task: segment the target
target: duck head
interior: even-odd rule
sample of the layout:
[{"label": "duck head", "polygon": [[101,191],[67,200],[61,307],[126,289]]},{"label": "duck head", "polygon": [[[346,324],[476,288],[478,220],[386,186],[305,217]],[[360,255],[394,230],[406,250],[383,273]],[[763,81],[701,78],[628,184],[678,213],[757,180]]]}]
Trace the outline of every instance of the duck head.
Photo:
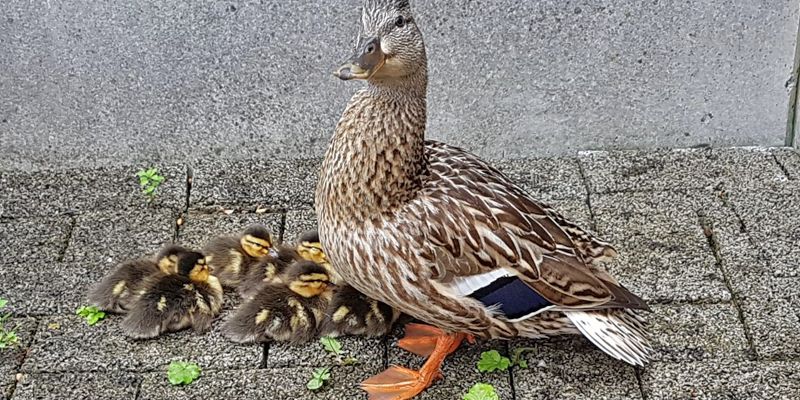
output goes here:
[{"label": "duck head", "polygon": [[355,52],[352,57],[335,71],[334,75],[343,80],[361,79],[373,82],[402,79],[426,70],[427,64],[424,42],[411,11],[409,0],[366,0],[362,9],[361,28],[357,38]]}]

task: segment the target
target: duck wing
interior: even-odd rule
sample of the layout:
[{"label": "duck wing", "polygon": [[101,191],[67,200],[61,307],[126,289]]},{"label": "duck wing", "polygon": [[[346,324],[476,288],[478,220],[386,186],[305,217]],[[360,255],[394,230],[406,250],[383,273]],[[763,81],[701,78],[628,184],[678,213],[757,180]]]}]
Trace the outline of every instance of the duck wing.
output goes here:
[{"label": "duck wing", "polygon": [[455,147],[430,141],[425,144],[428,166],[423,189],[418,198],[411,204],[422,218],[420,229],[426,239],[421,247],[421,255],[433,269],[433,279],[461,287],[462,293],[474,289],[479,289],[503,279],[503,284],[511,282],[506,278],[518,278],[539,297],[536,301],[565,309],[647,308],[642,300],[617,283],[605,272],[587,262],[573,237],[580,238],[587,244],[594,240],[589,233],[581,230],[574,224],[564,224],[565,219],[553,210],[532,198],[500,172],[470,153]]}]

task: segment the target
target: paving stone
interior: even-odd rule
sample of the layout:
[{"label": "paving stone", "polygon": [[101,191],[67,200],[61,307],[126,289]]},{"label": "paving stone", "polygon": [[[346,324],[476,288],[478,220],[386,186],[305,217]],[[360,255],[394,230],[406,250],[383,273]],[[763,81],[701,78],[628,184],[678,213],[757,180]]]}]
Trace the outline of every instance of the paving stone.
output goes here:
[{"label": "paving stone", "polygon": [[642,315],[649,323],[654,351],[653,361],[687,362],[708,359],[734,359],[745,360],[750,353],[743,325],[739,319],[736,308],[731,302],[721,304],[702,304],[656,305],[652,307],[654,312]]},{"label": "paving stone", "polygon": [[136,398],[137,388],[141,379],[134,374],[117,372],[103,373],[77,373],[68,372],[62,373],[22,374],[21,379],[17,385],[12,400],[39,399],[43,400],[54,399],[77,399],[96,400],[119,399],[132,400]]},{"label": "paving stone", "polygon": [[[491,341],[489,342],[480,342],[474,345],[465,344],[446,359],[442,367],[443,378],[435,383],[428,389],[416,398],[423,399],[460,399],[477,382],[492,384],[501,399],[512,399],[510,377],[509,372],[499,372],[483,374],[476,369],[481,353],[485,351],[496,350],[505,353],[506,343],[499,341]],[[390,338],[388,353],[388,364],[401,366],[416,369],[420,368],[424,362],[423,358],[407,352],[396,346],[398,338],[402,337],[402,329],[398,327]]]},{"label": "paving stone", "polygon": [[177,214],[173,211],[166,210],[138,209],[137,210],[88,213],[79,216],[65,255],[65,261],[80,263],[93,270],[98,270],[104,273],[121,262],[155,253],[160,247],[173,240]]},{"label": "paving stone", "polygon": [[313,229],[317,229],[317,221],[315,212],[310,209],[305,210],[292,210],[287,213],[286,219],[286,223],[283,240],[287,242],[290,242],[295,240],[306,231]]},{"label": "paving stone", "polygon": [[589,151],[579,153],[579,158],[584,170],[590,192],[595,193],[604,193],[624,191],[645,191],[700,188],[707,187],[714,176],[708,168],[710,151],[706,149],[683,150],[631,151]]},{"label": "paving stone", "polygon": [[647,399],[655,400],[662,399],[668,400],[681,399],[795,399],[800,398],[800,362],[758,362],[714,360],[700,362],[686,363],[656,363],[646,367],[642,375],[642,383]]},{"label": "paving stone", "polygon": [[[621,255],[609,266],[609,270],[627,287],[647,300],[663,301],[729,301],[730,294],[707,239],[701,226],[698,211],[708,211],[716,214],[725,212],[723,204],[710,192],[687,193],[671,192],[636,192],[593,196],[592,203],[595,219],[600,236],[613,243]],[[736,217],[731,214],[728,218],[731,222]]]},{"label": "paving stone", "polygon": [[552,158],[532,158],[494,161],[489,163],[502,172],[517,184],[526,190],[533,196],[541,201],[549,202],[556,199],[583,198],[587,194],[577,158],[567,157],[554,157]]},{"label": "paving stone", "polygon": [[[151,371],[162,367],[176,360],[188,360],[196,362],[205,369],[252,368],[261,365],[264,350],[258,345],[236,345],[223,338],[219,332],[222,325],[218,320],[211,332],[201,335],[188,331],[170,334],[151,340],[132,340],[123,335],[119,327],[122,317],[113,315],[93,327],[88,326],[82,319],[76,316],[53,316],[43,320],[36,335],[34,344],[23,365],[23,372],[56,372],[71,371],[76,372],[122,370],[129,371]],[[58,329],[49,328],[50,323],[57,324]]]},{"label": "paving stone", "polygon": [[276,241],[280,238],[283,215],[279,213],[247,213],[235,212],[228,214],[219,211],[210,213],[190,210],[180,231],[179,242],[190,247],[200,249],[212,238],[222,235],[233,235],[240,234],[248,225],[258,223],[267,227]]},{"label": "paving stone", "polygon": [[620,361],[614,360],[581,338],[575,337],[553,338],[547,341],[516,340],[511,342],[510,350],[521,348],[530,348],[534,350],[523,353],[528,365],[528,369],[516,368],[513,371],[516,399],[522,400],[535,399],[642,399],[634,368]]},{"label": "paving stone", "polygon": [[730,200],[734,208],[743,221],[745,229],[751,240],[760,250],[764,251],[770,262],[770,267],[774,278],[800,278],[800,270],[796,261],[800,256],[800,249],[797,245],[800,241],[800,213],[794,212],[800,203],[800,186],[795,181],[786,184],[772,185],[766,185],[759,190],[749,191],[739,191],[731,189],[729,193]]},{"label": "paving stone", "polygon": [[760,358],[772,360],[796,360],[800,359],[800,312],[800,294],[790,297],[756,298],[741,300],[744,317],[755,347],[756,352]]},{"label": "paving stone", "polygon": [[709,168],[717,175],[714,181],[717,183],[724,182],[728,187],[757,189],[766,184],[777,184],[787,182],[788,178],[776,160],[775,154],[783,151],[783,148],[740,147],[738,148],[712,148],[709,157],[711,164]]},{"label": "paving stone", "polygon": [[[336,357],[326,352],[319,340],[305,344],[293,345],[283,342],[273,342],[269,344],[267,362],[268,368],[284,367],[307,366],[320,367],[329,365],[336,362]],[[337,339],[342,345],[344,353],[343,357],[351,356],[357,358],[360,366],[379,367],[384,366],[384,357],[386,345],[384,339],[346,336]]]},{"label": "paving stone", "polygon": [[305,208],[313,208],[315,190],[321,159],[310,159],[274,160],[256,159],[257,160],[210,162],[201,164],[194,169],[191,196],[191,204],[195,206],[208,206],[238,204],[259,205],[267,207],[296,209]]},{"label": "paving stone", "polygon": [[85,296],[92,284],[102,277],[103,272],[98,269],[93,269],[82,263],[67,263],[54,262],[39,264],[12,264],[0,268],[0,296],[9,300],[8,310],[15,315],[45,315],[57,313],[74,313],[77,307],[84,303]]},{"label": "paving stone", "polygon": [[580,153],[580,160],[584,167],[589,189],[593,193],[605,193],[627,191],[651,191],[680,190],[712,188],[723,181],[743,186],[758,186],[767,181],[781,182],[787,179],[771,154],[771,149],[741,148],[734,149],[688,149],[645,151],[593,151]]},{"label": "paving stone", "polygon": [[72,228],[72,219],[65,217],[59,218],[37,218],[6,220],[0,220],[0,266],[13,263],[46,263],[58,261],[65,249],[69,233]]},{"label": "paving stone", "polygon": [[779,164],[785,168],[792,180],[800,180],[800,149],[782,148],[774,150],[774,154]]},{"label": "paving stone", "polygon": [[16,333],[18,340],[18,344],[13,347],[8,347],[4,349],[0,349],[0,398],[7,398],[11,388],[14,387],[15,375],[19,366],[22,362],[26,352],[32,340],[38,322],[32,318],[11,318],[5,322],[4,327],[6,331]]},{"label": "paving stone", "polygon": [[170,166],[158,168],[165,179],[159,188],[153,204],[148,205],[135,173],[142,168],[129,166],[109,166],[98,168],[87,168],[63,170],[45,170],[32,172],[12,171],[0,171],[0,217],[48,216],[63,213],[86,212],[104,210],[117,210],[121,208],[141,208],[149,206],[159,209],[179,210],[184,208],[186,200],[185,189],[185,166]]},{"label": "paving stone", "polygon": [[146,374],[140,392],[139,400],[178,400],[199,398],[256,399],[294,400],[299,399],[325,399],[336,400],[367,399],[366,394],[357,387],[358,383],[380,370],[358,366],[334,367],[331,371],[331,379],[318,392],[311,392],[305,387],[315,368],[310,367],[290,368],[274,368],[262,370],[236,370],[203,372],[200,378],[191,385],[183,387],[174,387],[169,384],[164,374]]}]

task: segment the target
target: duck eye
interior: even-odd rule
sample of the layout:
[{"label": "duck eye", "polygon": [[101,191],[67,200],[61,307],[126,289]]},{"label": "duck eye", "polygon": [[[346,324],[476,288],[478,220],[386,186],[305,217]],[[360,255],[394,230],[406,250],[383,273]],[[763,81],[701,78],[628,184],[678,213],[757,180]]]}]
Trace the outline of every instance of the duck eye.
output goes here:
[{"label": "duck eye", "polygon": [[405,27],[406,22],[405,18],[402,16],[398,16],[396,20],[395,21],[395,25],[400,28],[402,28],[404,25]]}]

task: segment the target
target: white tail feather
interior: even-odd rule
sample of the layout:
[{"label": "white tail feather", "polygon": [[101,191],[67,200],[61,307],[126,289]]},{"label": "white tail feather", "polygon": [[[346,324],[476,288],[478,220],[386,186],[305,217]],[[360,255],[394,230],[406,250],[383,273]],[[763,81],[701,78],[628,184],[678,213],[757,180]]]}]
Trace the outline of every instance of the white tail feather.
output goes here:
[{"label": "white tail feather", "polygon": [[642,366],[648,361],[652,352],[649,342],[649,336],[642,320],[631,311],[626,309],[612,309],[608,310],[588,311],[562,311],[581,333],[595,345],[612,357],[630,364]]}]

